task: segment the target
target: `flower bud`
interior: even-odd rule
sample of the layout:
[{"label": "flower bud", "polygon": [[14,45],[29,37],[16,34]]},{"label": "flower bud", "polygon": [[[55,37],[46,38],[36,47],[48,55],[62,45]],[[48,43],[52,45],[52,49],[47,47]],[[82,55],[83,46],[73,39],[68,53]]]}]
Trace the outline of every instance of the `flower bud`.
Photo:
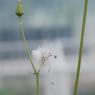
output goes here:
[{"label": "flower bud", "polygon": [[23,7],[22,0],[18,0],[16,11],[16,15],[20,17],[23,15]]}]

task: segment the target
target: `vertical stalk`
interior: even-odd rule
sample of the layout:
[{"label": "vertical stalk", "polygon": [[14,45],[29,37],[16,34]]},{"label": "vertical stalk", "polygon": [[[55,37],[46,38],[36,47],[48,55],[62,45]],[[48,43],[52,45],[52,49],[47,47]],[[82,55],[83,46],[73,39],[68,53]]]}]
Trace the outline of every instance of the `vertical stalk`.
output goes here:
[{"label": "vertical stalk", "polygon": [[20,29],[20,34],[22,39],[24,43],[25,50],[30,62],[32,65],[34,72],[35,74],[36,72],[36,70],[32,62],[32,61],[29,49],[26,38],[25,37],[24,33],[24,29],[22,17],[19,17]]},{"label": "vertical stalk", "polygon": [[79,55],[78,62],[77,73],[74,87],[74,95],[77,95],[78,89],[79,80],[80,74],[81,62],[83,49],[84,38],[85,28],[86,22],[87,12],[88,4],[88,0],[85,0],[84,7],[83,21],[82,26],[81,36],[80,43]]},{"label": "vertical stalk", "polygon": [[36,91],[37,95],[40,95],[40,91],[39,84],[39,73],[36,73],[35,76],[36,76],[36,80],[37,92]]},{"label": "vertical stalk", "polygon": [[24,29],[22,17],[19,17],[20,29],[20,34],[22,39],[24,43],[25,50],[30,62],[32,65],[34,72],[34,73],[36,77],[36,81],[37,91],[37,95],[40,95],[39,82],[39,72],[37,72],[32,62],[32,61],[29,49],[26,38],[25,37],[24,33]]},{"label": "vertical stalk", "polygon": [[22,20],[23,11],[22,0],[18,0],[16,12],[16,14],[19,18],[20,28],[20,35],[24,43],[25,51],[32,66],[34,71],[34,74],[36,77],[35,81],[36,79],[37,89],[37,95],[40,95],[39,86],[39,71],[37,72],[35,67],[33,63],[32,62],[31,54],[30,53],[27,41],[25,37],[24,31],[23,18]]}]

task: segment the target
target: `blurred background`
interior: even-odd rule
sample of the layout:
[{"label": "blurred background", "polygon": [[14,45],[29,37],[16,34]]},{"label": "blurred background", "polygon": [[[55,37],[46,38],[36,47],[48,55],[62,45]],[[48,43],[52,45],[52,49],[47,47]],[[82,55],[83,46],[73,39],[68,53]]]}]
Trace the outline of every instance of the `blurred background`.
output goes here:
[{"label": "blurred background", "polygon": [[[40,78],[40,84],[41,95],[73,95],[73,89],[76,72],[77,63],[78,57],[79,46],[80,36],[82,21],[83,12],[84,0],[23,0],[24,8],[24,17],[23,15],[25,30],[25,34],[27,41],[28,39],[29,46],[31,51],[36,49],[40,47],[48,48],[52,50],[57,56],[56,60],[51,61],[50,71],[48,73],[48,68],[46,67],[42,70]],[[36,89],[35,82],[35,78],[32,71],[32,67],[29,63],[28,59],[25,53],[23,44],[20,38],[19,31],[19,24],[17,16],[15,14],[17,0],[0,0],[0,95],[34,95],[36,94],[35,87]],[[95,75],[94,77],[95,69],[95,41],[94,43],[95,37],[95,5],[95,0],[89,0],[89,3],[87,20],[85,36],[84,47],[83,57],[81,69],[81,73],[79,86],[78,95],[95,95]]]}]

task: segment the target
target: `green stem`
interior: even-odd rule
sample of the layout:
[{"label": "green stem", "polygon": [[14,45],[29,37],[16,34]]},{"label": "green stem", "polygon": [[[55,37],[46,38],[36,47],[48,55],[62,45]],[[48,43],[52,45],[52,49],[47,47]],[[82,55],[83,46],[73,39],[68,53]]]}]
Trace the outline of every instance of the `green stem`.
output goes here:
[{"label": "green stem", "polygon": [[37,90],[37,95],[40,95],[39,83],[39,73],[37,73],[35,74],[36,78]]},{"label": "green stem", "polygon": [[88,4],[88,0],[85,0],[84,9],[83,20],[82,27],[81,38],[80,43],[79,56],[78,62],[77,73],[75,82],[74,91],[74,95],[77,95],[78,89],[79,80],[80,74],[81,62],[83,49],[84,36],[85,30],[86,21],[87,13]]},{"label": "green stem", "polygon": [[36,70],[32,62],[32,60],[29,49],[26,38],[25,37],[24,33],[24,29],[22,17],[19,17],[20,29],[20,31],[21,37],[24,43],[26,53],[28,57],[30,62],[32,65],[34,72],[35,74],[36,72]]}]

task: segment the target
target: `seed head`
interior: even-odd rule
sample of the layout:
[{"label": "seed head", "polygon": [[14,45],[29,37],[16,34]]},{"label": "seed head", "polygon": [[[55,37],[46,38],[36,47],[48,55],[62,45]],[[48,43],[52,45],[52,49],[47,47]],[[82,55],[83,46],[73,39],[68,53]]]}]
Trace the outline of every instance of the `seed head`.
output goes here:
[{"label": "seed head", "polygon": [[40,62],[44,64],[46,62],[50,56],[48,55],[50,55],[49,52],[50,54],[49,50],[44,49],[40,48],[39,48],[36,50],[32,51],[32,56],[35,60],[42,61]]},{"label": "seed head", "polygon": [[33,50],[32,53],[32,60],[35,65],[37,71],[38,70],[42,68],[40,67],[44,67],[46,64],[50,64],[51,63],[51,59],[56,57],[54,56],[56,55],[53,55],[51,50],[43,48],[38,48],[37,50]]}]

